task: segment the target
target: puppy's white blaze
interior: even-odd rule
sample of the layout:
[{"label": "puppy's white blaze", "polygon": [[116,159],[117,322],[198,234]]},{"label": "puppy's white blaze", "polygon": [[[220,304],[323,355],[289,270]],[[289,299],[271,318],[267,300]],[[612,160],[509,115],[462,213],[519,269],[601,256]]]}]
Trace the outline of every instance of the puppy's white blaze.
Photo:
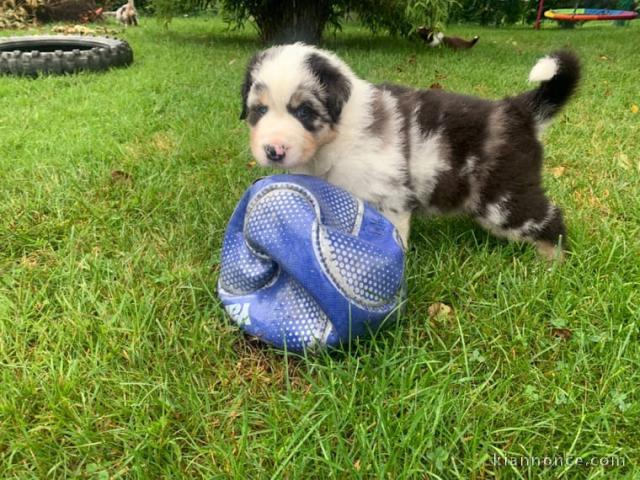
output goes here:
[{"label": "puppy's white blaze", "polygon": [[254,75],[254,81],[257,83],[262,83],[268,86],[269,92],[275,105],[282,107],[286,106],[292,94],[304,83],[315,83],[315,79],[307,69],[302,68],[306,57],[309,53],[308,48],[300,47],[302,48],[289,48],[275,47],[271,50],[271,54],[264,59],[259,69]]},{"label": "puppy's white blaze", "polygon": [[558,61],[552,57],[547,56],[538,60],[530,72],[529,77],[529,82],[538,82],[547,81],[554,77],[557,74],[559,67]]},{"label": "puppy's white blaze", "polygon": [[274,102],[279,105],[286,105],[292,94],[302,86],[309,87],[315,85],[318,89],[322,88],[318,80],[305,64],[310,54],[319,54],[330,61],[341,70],[344,75],[350,78],[353,74],[348,66],[332,52],[323,50],[298,42],[293,45],[277,46],[268,50],[269,54],[263,60],[260,67],[254,74],[254,81],[266,84],[271,91]]}]

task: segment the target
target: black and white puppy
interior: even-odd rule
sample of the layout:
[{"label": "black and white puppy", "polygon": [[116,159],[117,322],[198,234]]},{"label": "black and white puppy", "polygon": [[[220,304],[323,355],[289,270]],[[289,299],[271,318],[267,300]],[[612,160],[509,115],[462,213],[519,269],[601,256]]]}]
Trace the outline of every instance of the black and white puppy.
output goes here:
[{"label": "black and white puppy", "polygon": [[318,176],[373,204],[396,226],[406,246],[411,216],[414,211],[430,213],[467,213],[489,231],[500,237],[533,243],[545,257],[562,255],[557,246],[567,240],[561,210],[549,201],[542,186],[542,167],[543,149],[538,137],[543,128],[567,101],[577,86],[580,70],[578,59],[570,52],[560,51],[540,59],[529,74],[529,80],[541,83],[536,89],[497,101],[487,100],[436,90],[421,90],[390,84],[374,85],[360,78],[333,53],[299,43],[270,48],[256,55],[249,63],[242,89],[242,118],[250,125],[251,152],[259,164]]}]

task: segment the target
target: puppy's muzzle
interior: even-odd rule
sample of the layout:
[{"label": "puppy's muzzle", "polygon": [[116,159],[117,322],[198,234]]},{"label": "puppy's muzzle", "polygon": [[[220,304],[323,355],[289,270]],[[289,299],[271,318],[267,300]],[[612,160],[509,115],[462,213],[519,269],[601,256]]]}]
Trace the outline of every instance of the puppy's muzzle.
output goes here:
[{"label": "puppy's muzzle", "polygon": [[282,145],[264,145],[264,149],[266,156],[269,161],[278,163],[283,161],[285,157],[286,153],[286,148]]}]

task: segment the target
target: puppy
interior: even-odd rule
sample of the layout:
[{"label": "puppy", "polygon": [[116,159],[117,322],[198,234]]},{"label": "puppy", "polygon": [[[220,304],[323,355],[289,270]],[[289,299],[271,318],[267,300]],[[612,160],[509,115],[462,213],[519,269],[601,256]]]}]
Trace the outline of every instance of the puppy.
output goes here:
[{"label": "puppy", "polygon": [[127,4],[124,5],[118,8],[115,15],[119,22],[126,26],[138,26],[137,12],[134,4],[134,0],[128,0]]},{"label": "puppy", "polygon": [[566,51],[556,52],[539,60],[529,74],[529,81],[541,83],[536,89],[497,101],[481,99],[437,90],[422,90],[391,84],[374,85],[360,78],[333,53],[300,43],[270,48],[259,53],[249,62],[242,90],[242,118],[249,124],[251,152],[259,164],[317,176],[348,191],[375,206],[395,225],[406,247],[409,236],[411,214],[415,211],[431,214],[466,213],[498,237],[533,243],[544,257],[562,256],[557,246],[566,242],[566,233],[561,210],[549,201],[542,186],[542,168],[543,148],[537,136],[569,99],[579,81],[580,69],[577,57]]},{"label": "puppy", "polygon": [[418,36],[426,42],[428,46],[434,48],[442,44],[454,50],[463,50],[472,48],[479,40],[479,36],[474,36],[471,40],[467,40],[460,37],[450,36],[446,36],[441,32],[434,32],[432,29],[422,26],[417,29]]}]

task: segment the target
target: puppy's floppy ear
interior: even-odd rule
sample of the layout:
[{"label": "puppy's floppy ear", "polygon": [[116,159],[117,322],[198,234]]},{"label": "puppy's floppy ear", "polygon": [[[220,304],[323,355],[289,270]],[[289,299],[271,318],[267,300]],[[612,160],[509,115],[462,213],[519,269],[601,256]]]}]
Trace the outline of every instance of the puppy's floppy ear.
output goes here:
[{"label": "puppy's floppy ear", "polygon": [[336,123],[340,116],[343,107],[350,97],[351,91],[351,82],[339,69],[331,63],[329,59],[317,53],[312,53],[307,57],[306,62],[308,67],[323,87],[325,96],[324,103],[333,124]]},{"label": "puppy's floppy ear", "polygon": [[249,93],[253,84],[253,73],[261,61],[264,56],[264,52],[261,52],[253,56],[253,57],[249,62],[246,69],[244,81],[241,89],[242,103],[242,107],[240,116],[240,120],[245,120],[247,116],[247,101]]}]

